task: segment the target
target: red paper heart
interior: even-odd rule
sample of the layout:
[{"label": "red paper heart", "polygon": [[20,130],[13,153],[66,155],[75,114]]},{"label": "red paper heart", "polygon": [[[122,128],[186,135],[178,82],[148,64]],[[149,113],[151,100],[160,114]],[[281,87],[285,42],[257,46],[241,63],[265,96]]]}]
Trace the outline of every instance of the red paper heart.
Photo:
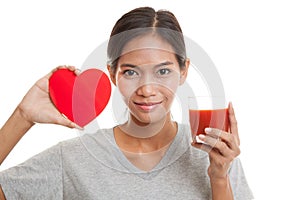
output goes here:
[{"label": "red paper heart", "polygon": [[111,93],[111,88],[110,81],[106,74],[102,71],[98,69],[89,69],[83,72],[78,76],[77,76],[71,71],[67,69],[59,69],[53,73],[49,80],[49,91],[50,97],[57,109],[69,119],[77,124],[82,127],[83,127],[96,118],[103,110],[106,106],[109,100]]}]

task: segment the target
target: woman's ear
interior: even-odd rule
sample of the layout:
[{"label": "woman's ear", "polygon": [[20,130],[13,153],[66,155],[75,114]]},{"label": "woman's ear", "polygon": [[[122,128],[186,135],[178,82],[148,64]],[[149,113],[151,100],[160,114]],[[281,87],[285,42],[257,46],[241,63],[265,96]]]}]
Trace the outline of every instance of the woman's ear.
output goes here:
[{"label": "woman's ear", "polygon": [[107,65],[107,70],[109,71],[110,77],[111,80],[114,85],[116,86],[116,82],[115,73],[111,66],[109,65]]},{"label": "woman's ear", "polygon": [[187,77],[189,67],[190,63],[190,59],[188,57],[185,62],[185,66],[184,68],[180,70],[180,85],[182,85],[185,81]]}]

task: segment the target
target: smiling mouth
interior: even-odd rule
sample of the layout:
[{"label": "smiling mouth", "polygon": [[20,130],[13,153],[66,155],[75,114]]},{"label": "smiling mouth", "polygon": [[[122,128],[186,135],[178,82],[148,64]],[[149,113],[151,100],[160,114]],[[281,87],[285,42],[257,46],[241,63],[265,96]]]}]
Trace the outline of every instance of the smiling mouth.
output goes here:
[{"label": "smiling mouth", "polygon": [[139,108],[144,111],[150,111],[154,109],[162,103],[162,101],[158,102],[134,102],[135,105]]}]

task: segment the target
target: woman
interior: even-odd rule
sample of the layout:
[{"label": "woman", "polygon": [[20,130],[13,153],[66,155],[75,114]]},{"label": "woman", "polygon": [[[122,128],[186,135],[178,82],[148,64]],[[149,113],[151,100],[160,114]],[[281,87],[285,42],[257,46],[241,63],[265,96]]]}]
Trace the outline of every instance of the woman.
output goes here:
[{"label": "woman", "polygon": [[[252,195],[245,178],[238,156],[240,152],[237,126],[232,104],[229,105],[230,133],[210,128],[206,129],[208,135],[200,137],[207,145],[193,142],[191,146],[189,139],[190,132],[189,127],[172,120],[170,109],[176,90],[186,79],[189,65],[181,29],[173,13],[166,11],[155,12],[152,8],[144,7],[132,10],[121,17],[113,28],[107,50],[109,59],[108,68],[112,83],[118,88],[129,111],[129,117],[125,123],[109,129],[102,129],[93,134],[88,134],[81,137],[62,142],[33,157],[24,163],[0,173],[0,197],[10,199],[190,199],[251,199]],[[74,128],[79,127],[61,115],[52,104],[48,94],[48,80],[53,71],[40,80],[30,89],[9,119],[1,129],[0,140],[0,159],[1,163],[24,134],[36,123],[52,123]],[[73,67],[66,67],[76,74],[80,72]],[[54,70],[67,66],[61,66]]]}]

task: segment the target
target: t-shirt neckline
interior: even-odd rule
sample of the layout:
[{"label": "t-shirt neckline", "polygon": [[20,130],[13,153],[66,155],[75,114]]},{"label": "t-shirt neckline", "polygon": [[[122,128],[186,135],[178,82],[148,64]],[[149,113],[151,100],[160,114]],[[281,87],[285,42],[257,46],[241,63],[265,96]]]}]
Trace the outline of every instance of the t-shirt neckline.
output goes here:
[{"label": "t-shirt neckline", "polygon": [[[117,155],[116,153],[117,158],[123,166],[123,167],[127,168],[130,172],[145,176],[146,175],[151,175],[155,174],[174,162],[175,161],[187,150],[188,146],[189,145],[185,145],[186,147],[185,149],[183,145],[179,143],[184,142],[184,133],[183,129],[184,127],[180,124],[178,124],[178,127],[177,132],[173,140],[162,158],[159,162],[154,168],[149,171],[144,171],[140,169],[130,162],[119,147],[116,142],[114,135],[113,128],[109,129],[110,135],[112,140],[112,144],[114,145],[117,150]],[[182,147],[180,148],[177,147]],[[147,177],[142,177],[145,178]]]}]

